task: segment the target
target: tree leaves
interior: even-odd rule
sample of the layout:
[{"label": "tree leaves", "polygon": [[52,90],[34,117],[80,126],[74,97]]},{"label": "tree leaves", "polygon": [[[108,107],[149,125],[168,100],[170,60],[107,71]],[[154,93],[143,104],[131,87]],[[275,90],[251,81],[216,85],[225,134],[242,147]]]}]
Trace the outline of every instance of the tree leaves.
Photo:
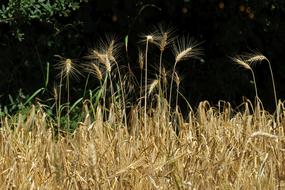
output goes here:
[{"label": "tree leaves", "polygon": [[2,4],[2,8],[0,10],[0,24],[2,23],[7,24],[11,27],[12,35],[20,41],[24,39],[24,34],[22,31],[22,26],[27,25],[31,25],[31,21],[48,22],[52,22],[52,21],[56,15],[63,17],[68,17],[72,11],[74,11],[80,8],[80,3],[87,2],[82,0],[78,1],[79,0],[65,0],[55,1],[51,4],[49,0],[37,0],[39,1],[31,0],[11,0],[6,4]]}]

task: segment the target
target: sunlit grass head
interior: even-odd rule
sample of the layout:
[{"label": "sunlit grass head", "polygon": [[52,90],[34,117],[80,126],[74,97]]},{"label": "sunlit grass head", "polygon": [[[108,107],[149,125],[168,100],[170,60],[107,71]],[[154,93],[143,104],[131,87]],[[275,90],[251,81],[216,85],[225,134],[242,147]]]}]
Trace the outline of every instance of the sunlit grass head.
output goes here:
[{"label": "sunlit grass head", "polygon": [[269,62],[268,58],[261,53],[262,52],[257,51],[253,51],[250,53],[246,53],[242,55],[244,59],[245,60],[250,64],[254,64],[260,62],[265,61]]},{"label": "sunlit grass head", "polygon": [[[247,53],[242,55],[243,60],[245,60],[245,61],[248,65],[253,66],[258,63],[261,63],[266,62],[268,65],[271,77],[273,89],[274,97],[275,101],[276,111],[278,110],[278,102],[277,93],[276,93],[274,77],[273,72],[271,65],[271,63],[268,58],[261,53],[262,52],[256,51],[252,51],[251,53]],[[279,118],[276,119],[279,120]],[[279,124],[279,121],[278,122]]]},{"label": "sunlit grass head", "polygon": [[152,35],[154,39],[154,43],[160,50],[162,52],[170,45],[171,45],[173,41],[174,41],[176,37],[175,33],[175,29],[174,28],[169,26],[165,26],[161,24],[157,26],[154,26],[154,33],[153,31]]},{"label": "sunlit grass head", "polygon": [[57,65],[56,64],[56,69],[60,70],[61,71],[58,75],[59,77],[62,76],[64,78],[68,77],[72,77],[78,79],[79,75],[81,75],[81,73],[79,69],[78,68],[77,61],[75,59],[65,58],[61,56],[57,55],[54,56],[57,57],[60,59]]},{"label": "sunlit grass head", "polygon": [[105,38],[99,39],[97,43],[97,47],[95,48],[90,49],[88,55],[84,58],[91,60],[95,60],[104,65],[107,71],[107,72],[111,72],[112,63],[117,62],[119,58],[120,53],[119,51],[121,46],[119,42],[118,44],[118,38],[114,35],[106,35]]},{"label": "sunlit grass head", "polygon": [[177,63],[184,60],[191,58],[200,58],[200,57],[202,54],[202,50],[199,46],[201,43],[198,42],[188,36],[183,36],[176,39],[173,45],[173,52],[175,56],[175,62]]},{"label": "sunlit grass head", "polygon": [[158,85],[159,81],[160,80],[157,79],[153,80],[148,86],[148,90],[149,88],[148,92],[148,96],[149,95],[154,92],[154,91]]},{"label": "sunlit grass head", "polygon": [[[184,60],[191,59],[195,58],[194,59],[200,58],[200,57],[202,54],[202,50],[199,46],[201,43],[198,42],[188,36],[184,36],[177,38],[173,44],[173,53],[175,57],[175,61],[171,77],[170,90],[169,100],[169,104],[171,104],[172,98],[172,91],[173,87],[174,75],[176,71],[176,67],[178,63]],[[169,105],[169,111],[170,109],[171,105],[170,107]]]},{"label": "sunlit grass head", "polygon": [[232,57],[231,58],[234,63],[235,64],[245,69],[250,71],[252,75],[254,84],[255,91],[256,97],[258,97],[258,93],[256,81],[254,72],[249,63],[245,60],[244,56],[240,55],[236,55],[238,56]]},{"label": "sunlit grass head", "polygon": [[234,57],[231,57],[231,59],[234,63],[235,64],[245,69],[251,70],[251,67],[250,66],[242,56],[238,55]]},{"label": "sunlit grass head", "polygon": [[147,33],[143,33],[139,35],[140,41],[139,39],[139,44],[152,43],[154,42],[154,33],[149,32]]},{"label": "sunlit grass head", "polygon": [[100,67],[97,65],[99,64],[93,63],[86,65],[86,69],[85,70],[89,73],[93,74],[99,81],[102,81],[103,79],[103,72],[102,72]]}]

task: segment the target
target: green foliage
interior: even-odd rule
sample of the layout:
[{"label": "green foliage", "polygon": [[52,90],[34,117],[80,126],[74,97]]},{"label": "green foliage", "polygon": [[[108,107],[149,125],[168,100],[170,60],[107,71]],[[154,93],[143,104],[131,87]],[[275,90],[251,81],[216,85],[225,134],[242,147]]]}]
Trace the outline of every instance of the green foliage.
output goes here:
[{"label": "green foliage", "polygon": [[20,41],[24,39],[24,34],[21,29],[21,25],[30,25],[32,21],[37,21],[41,22],[50,23],[54,22],[54,16],[64,17],[68,17],[71,13],[71,12],[76,10],[80,8],[80,3],[88,1],[86,0],[59,0],[52,2],[48,0],[9,0],[6,4],[4,3],[0,9],[0,23],[5,23],[12,27],[12,35],[16,37]]},{"label": "green foliage", "polygon": [[20,89],[17,96],[14,98],[10,95],[8,96],[9,98],[10,103],[9,104],[2,107],[2,105],[0,105],[0,117],[7,116],[11,114],[14,114],[18,112],[25,112],[26,109],[30,106],[31,106],[32,100],[40,91],[35,92],[32,96],[28,96],[23,93],[22,89]]}]

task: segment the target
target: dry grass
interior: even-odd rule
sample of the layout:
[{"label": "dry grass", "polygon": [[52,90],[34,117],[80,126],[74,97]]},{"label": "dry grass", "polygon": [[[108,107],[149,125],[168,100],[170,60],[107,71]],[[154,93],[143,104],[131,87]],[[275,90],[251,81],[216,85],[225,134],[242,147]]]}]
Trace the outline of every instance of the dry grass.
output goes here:
[{"label": "dry grass", "polygon": [[[139,92],[139,96],[135,102],[126,102],[130,95],[130,85],[124,84],[136,84],[131,80],[126,80],[126,76],[132,72],[127,73],[121,72],[119,64],[119,46],[116,41],[115,37],[110,36],[100,42],[98,49],[92,49],[86,57],[90,62],[86,69],[88,74],[95,74],[100,83],[98,91],[89,91],[90,97],[82,102],[82,111],[78,106],[79,117],[75,117],[70,120],[70,113],[73,107],[69,108],[69,75],[79,74],[70,58],[60,62],[60,85],[59,90],[55,87],[55,104],[56,114],[52,115],[53,108],[38,103],[26,108],[24,113],[20,112],[13,116],[5,115],[0,117],[0,189],[54,189],[144,189],[194,189],[285,189],[285,104],[277,101],[275,95],[276,111],[273,115],[263,110],[262,104],[258,101],[257,88],[255,83],[256,99],[253,105],[249,100],[239,107],[241,111],[234,111],[229,103],[220,102],[216,107],[211,107],[208,102],[201,102],[197,110],[193,111],[190,105],[187,119],[183,118],[178,103],[179,95],[183,100],[183,95],[179,92],[181,77],[176,70],[177,63],[192,58],[198,58],[201,54],[199,44],[189,38],[184,37],[174,40],[171,30],[167,32],[160,28],[155,35],[145,35],[143,41],[145,45],[145,50],[139,54],[139,62],[140,74],[139,86],[131,87]],[[148,78],[148,57],[149,45],[155,45],[160,49],[159,68],[156,78]],[[172,44],[176,62],[168,75],[163,60],[163,52],[167,46]],[[236,63],[251,71],[254,78],[254,73],[250,66],[250,62],[259,61],[264,58],[259,55],[240,59],[233,59]],[[61,89],[64,84],[62,79],[66,79],[67,97],[67,109],[66,116],[62,116],[61,112],[64,107],[61,100],[62,96]],[[70,122],[77,123],[76,129],[71,133]],[[172,90],[176,93],[174,107],[171,100]],[[66,128],[61,122],[67,118]],[[169,82],[167,76],[170,76],[170,90],[168,91]],[[88,79],[84,88],[87,88]]]},{"label": "dry grass", "polygon": [[[89,105],[85,104],[85,121],[78,121],[79,126],[72,135],[55,135],[53,128],[57,124],[45,112],[40,105],[32,106],[26,116],[19,114],[9,118],[1,118],[0,139],[0,189],[281,189],[285,188],[285,155],[284,117],[280,126],[273,130],[274,122],[273,116],[263,110],[250,114],[249,105],[245,103],[243,112],[234,113],[229,105],[218,108],[210,107],[206,101],[201,103],[196,113],[190,112],[188,121],[184,121],[177,113],[180,132],[177,136],[170,122],[154,109],[152,115],[147,118],[147,129],[140,129],[144,124],[144,116],[135,108],[130,114],[130,124],[131,128],[128,132],[122,123],[117,123],[115,118],[103,122],[102,109],[98,106],[95,115],[89,113]],[[167,106],[162,109],[167,113]],[[284,116],[284,110],[279,112]],[[117,117],[114,112],[113,117]]]}]

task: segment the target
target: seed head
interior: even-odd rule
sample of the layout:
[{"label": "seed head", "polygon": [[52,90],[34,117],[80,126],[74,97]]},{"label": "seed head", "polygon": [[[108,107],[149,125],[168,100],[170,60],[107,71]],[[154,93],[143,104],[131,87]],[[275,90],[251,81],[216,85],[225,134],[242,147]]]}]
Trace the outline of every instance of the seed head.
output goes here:
[{"label": "seed head", "polygon": [[163,25],[159,25],[156,27],[154,27],[155,32],[153,33],[154,39],[154,44],[159,48],[162,53],[167,47],[170,44],[174,41],[175,37],[175,32],[174,28],[170,27],[164,27]]},{"label": "seed head", "polygon": [[251,68],[249,64],[240,56],[235,56],[237,57],[231,58],[234,62],[236,64],[246,69],[251,70]]},{"label": "seed head", "polygon": [[173,46],[173,50],[175,57],[176,64],[177,63],[181,61],[184,60],[191,58],[200,58],[198,57],[202,55],[202,50],[199,48],[197,47],[201,44],[188,37],[182,36],[184,37],[179,38]]},{"label": "seed head", "polygon": [[254,51],[254,52],[247,54],[246,54],[243,56],[247,63],[250,64],[250,65],[255,63],[264,61],[264,60],[269,62],[269,61],[266,56],[265,56],[259,52],[258,51]]},{"label": "seed head", "polygon": [[100,81],[104,80],[103,79],[103,75],[98,65],[94,63],[90,63],[92,64],[88,65],[87,69],[87,73],[88,72],[95,75],[96,78]]},{"label": "seed head", "polygon": [[153,42],[153,36],[151,35],[147,35],[146,37],[147,41],[152,42]]},{"label": "seed head", "polygon": [[152,33],[148,33],[150,34],[141,34],[140,37],[141,41],[140,39],[139,43],[144,43],[142,44],[147,43],[153,43],[154,41],[154,37]]},{"label": "seed head", "polygon": [[150,95],[157,86],[159,82],[159,81],[160,80],[157,79],[153,80],[154,81],[150,84],[149,88],[149,90],[148,94]]},{"label": "seed head", "polygon": [[115,63],[119,52],[119,48],[120,46],[117,42],[116,36],[106,35],[105,39],[101,39],[99,40],[99,44],[97,49],[95,48],[91,50],[90,49],[89,55],[88,55],[84,57],[90,60],[95,60],[99,62],[104,65],[105,65],[106,71],[109,72],[111,71],[112,64]]},{"label": "seed head", "polygon": [[55,55],[55,56],[60,58],[60,60],[58,64],[56,65],[56,69],[60,70],[61,72],[62,73],[58,75],[60,76],[61,74],[63,78],[65,78],[69,76],[74,76],[72,77],[78,78],[78,74],[79,76],[80,74],[79,70],[78,70],[74,60],[73,60],[69,58],[64,58],[58,55]]}]

